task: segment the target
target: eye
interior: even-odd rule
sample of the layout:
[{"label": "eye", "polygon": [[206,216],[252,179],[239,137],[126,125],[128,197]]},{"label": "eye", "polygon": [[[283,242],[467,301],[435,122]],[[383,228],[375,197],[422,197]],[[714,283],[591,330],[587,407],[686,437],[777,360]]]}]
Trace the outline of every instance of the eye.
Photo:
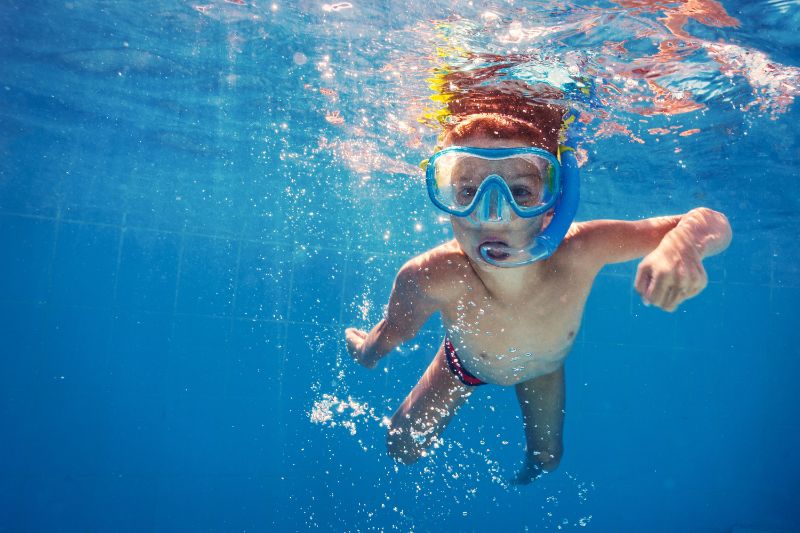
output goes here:
[{"label": "eye", "polygon": [[525,186],[517,185],[511,188],[512,196],[517,203],[523,206],[530,207],[537,203],[539,199],[539,195],[537,191]]},{"label": "eye", "polygon": [[524,186],[514,186],[511,190],[513,197],[518,200],[522,198],[530,198],[534,195],[533,191],[529,188]]},{"label": "eye", "polygon": [[459,204],[464,205],[469,204],[472,200],[477,192],[477,188],[473,186],[462,186],[458,188],[456,198]]}]

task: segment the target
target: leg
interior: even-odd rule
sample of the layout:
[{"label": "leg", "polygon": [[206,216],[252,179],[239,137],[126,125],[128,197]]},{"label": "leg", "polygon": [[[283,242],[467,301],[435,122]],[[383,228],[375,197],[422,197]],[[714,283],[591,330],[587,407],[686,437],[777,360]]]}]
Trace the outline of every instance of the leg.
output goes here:
[{"label": "leg", "polygon": [[445,359],[444,345],[442,345],[431,363],[417,384],[393,415],[387,435],[387,447],[389,455],[398,461],[407,464],[412,464],[425,454],[425,450],[446,427],[457,410],[472,393],[471,387],[464,386],[450,370]]},{"label": "leg", "polygon": [[554,470],[558,467],[563,451],[562,434],[563,430],[565,399],[564,366],[553,372],[516,385],[517,396],[522,410],[526,441],[526,459],[525,466],[515,479],[516,483],[527,484],[543,474]]}]

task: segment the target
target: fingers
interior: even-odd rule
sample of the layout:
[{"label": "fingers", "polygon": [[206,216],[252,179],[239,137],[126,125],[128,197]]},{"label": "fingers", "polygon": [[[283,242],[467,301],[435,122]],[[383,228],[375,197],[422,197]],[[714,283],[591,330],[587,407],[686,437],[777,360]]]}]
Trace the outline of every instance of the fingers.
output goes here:
[{"label": "fingers", "polygon": [[644,262],[638,268],[635,284],[635,288],[642,298],[645,305],[653,305],[661,307],[665,297],[671,285],[668,279],[668,273],[656,270]]},{"label": "fingers", "polygon": [[363,339],[367,337],[367,332],[351,327],[350,328],[346,328],[345,332],[346,338],[348,338],[352,336]]},{"label": "fingers", "polygon": [[634,286],[636,291],[642,296],[645,305],[651,304],[646,295],[647,295],[650,284],[652,281],[652,270],[648,267],[643,266],[641,263],[637,271]]},{"label": "fingers", "polygon": [[678,281],[670,276],[654,277],[649,292],[649,300],[652,305],[669,312],[674,311],[679,303],[686,299],[687,295],[685,290]]},{"label": "fingers", "polygon": [[354,359],[358,359],[360,346],[363,344],[366,334],[354,328],[347,328],[345,331],[345,337],[347,349],[349,353]]},{"label": "fingers", "polygon": [[364,331],[353,328],[347,328],[345,331],[345,337],[347,350],[352,359],[353,359],[359,364],[369,369],[373,368],[377,365],[377,361],[366,357],[364,353],[364,347],[368,334]]},{"label": "fingers", "polygon": [[668,289],[666,293],[663,301],[660,307],[669,312],[676,310],[678,305],[688,297],[684,291],[681,288],[672,286]]},{"label": "fingers", "polygon": [[679,277],[674,281],[663,303],[663,309],[671,312],[676,310],[680,304],[700,293],[705,287],[707,283],[707,278],[704,269],[700,268],[684,275],[686,276]]},{"label": "fingers", "polygon": [[672,284],[671,276],[667,273],[654,275],[648,288],[644,296],[650,303],[660,308],[663,308],[666,299],[669,295]]},{"label": "fingers", "polygon": [[641,295],[645,305],[653,305],[669,312],[674,312],[682,302],[695,296],[701,292],[707,284],[707,276],[704,269],[700,263],[692,267],[681,264],[676,265],[668,269],[655,268],[643,262],[638,269],[635,288]]},{"label": "fingers", "polygon": [[351,345],[355,347],[360,346],[364,341],[366,339],[367,333],[364,332],[355,328],[347,328],[345,331],[345,338],[349,348]]}]

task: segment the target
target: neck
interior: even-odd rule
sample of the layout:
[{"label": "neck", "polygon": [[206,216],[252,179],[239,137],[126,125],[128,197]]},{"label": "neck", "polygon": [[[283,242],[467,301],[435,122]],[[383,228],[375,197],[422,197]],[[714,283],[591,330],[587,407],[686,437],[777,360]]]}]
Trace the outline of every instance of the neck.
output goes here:
[{"label": "neck", "polygon": [[505,302],[512,302],[522,298],[528,299],[528,288],[537,285],[542,281],[547,269],[547,260],[539,261],[526,265],[507,268],[495,267],[480,261],[474,262],[470,260],[473,269],[486,288],[489,293]]}]

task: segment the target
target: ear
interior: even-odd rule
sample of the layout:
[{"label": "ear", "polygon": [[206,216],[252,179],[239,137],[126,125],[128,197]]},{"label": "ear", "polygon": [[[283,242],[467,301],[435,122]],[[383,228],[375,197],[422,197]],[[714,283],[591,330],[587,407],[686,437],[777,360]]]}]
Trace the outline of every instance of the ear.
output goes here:
[{"label": "ear", "polygon": [[551,209],[543,215],[543,223],[541,232],[542,231],[543,231],[548,227],[552,220],[554,216],[554,209]]}]

